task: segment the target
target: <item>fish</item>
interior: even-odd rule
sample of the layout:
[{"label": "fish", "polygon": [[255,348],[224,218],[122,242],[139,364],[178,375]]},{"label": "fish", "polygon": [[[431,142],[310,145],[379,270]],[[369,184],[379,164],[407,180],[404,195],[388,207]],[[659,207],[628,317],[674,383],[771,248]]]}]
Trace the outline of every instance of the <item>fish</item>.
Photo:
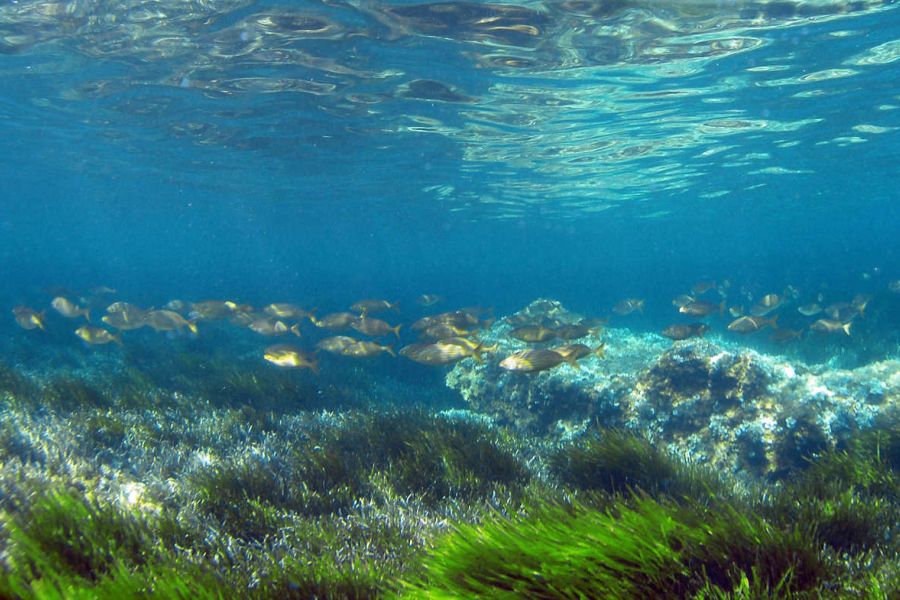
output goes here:
[{"label": "fish", "polygon": [[351,346],[359,341],[354,338],[346,336],[333,336],[321,340],[316,344],[316,348],[335,354],[341,354],[346,348]]},{"label": "fish", "polygon": [[625,316],[635,311],[642,312],[645,304],[645,299],[628,298],[616,303],[611,310],[616,314],[621,316]]},{"label": "fish", "polygon": [[852,322],[843,322],[833,319],[827,319],[823,318],[816,321],[810,326],[810,329],[822,333],[830,333],[842,331],[849,337],[851,334],[851,328]]},{"label": "fish", "polygon": [[730,331],[743,334],[752,333],[760,330],[769,325],[773,329],[777,329],[777,322],[778,316],[768,319],[757,316],[748,315],[737,318],[726,327]]},{"label": "fish", "polygon": [[263,310],[264,313],[273,317],[292,319],[306,319],[313,315],[314,310],[308,311],[299,306],[288,303],[273,303],[266,306]]},{"label": "fish", "polygon": [[118,301],[109,305],[106,309],[106,313],[122,313],[143,314],[144,310],[140,307],[131,303]]},{"label": "fish", "polygon": [[679,308],[691,303],[697,299],[694,297],[686,294],[682,294],[675,297],[672,301],[672,305]]},{"label": "fish", "polygon": [[458,327],[448,324],[437,324],[429,327],[420,333],[420,338],[436,341],[442,339],[454,337],[468,337],[474,335],[477,331]]},{"label": "fish", "polygon": [[662,335],[670,339],[680,341],[695,337],[701,337],[705,332],[709,330],[709,326],[703,323],[692,323],[690,324],[674,324],[667,327],[662,331]]},{"label": "fish", "polygon": [[562,340],[574,340],[581,339],[590,335],[596,336],[599,332],[599,328],[590,328],[580,324],[565,324],[558,327],[554,330],[556,337]]},{"label": "fish", "polygon": [[264,317],[255,320],[248,324],[247,327],[258,334],[266,336],[273,336],[282,335],[288,332],[289,328],[283,321],[275,319],[271,317]]},{"label": "fish", "polygon": [[450,343],[446,341],[432,343],[418,343],[406,346],[400,350],[400,355],[419,363],[434,366],[442,366],[456,363],[470,356],[478,362],[483,362],[480,353],[462,344]]},{"label": "fish", "polygon": [[351,310],[364,315],[384,312],[391,310],[399,313],[398,303],[393,303],[380,299],[363,299],[350,306]]},{"label": "fish", "polygon": [[93,345],[101,345],[113,342],[120,346],[122,345],[121,338],[105,329],[88,325],[85,325],[75,330],[75,334],[80,338],[86,342]]},{"label": "fish", "polygon": [[191,305],[187,302],[183,300],[178,299],[174,299],[167,302],[162,308],[185,314],[187,314],[191,308]]},{"label": "fish", "polygon": [[858,314],[863,318],[865,310],[872,298],[872,296],[868,294],[856,294],[850,303],[852,308],[856,310]]},{"label": "fish", "polygon": [[264,359],[267,361],[280,367],[297,368],[307,368],[311,370],[317,375],[319,374],[319,366],[314,354],[307,353],[290,345],[284,344],[278,344],[267,347],[264,352]]},{"label": "fish", "polygon": [[585,344],[575,343],[551,348],[551,350],[562,356],[564,360],[568,360],[573,359],[577,361],[592,354],[598,358],[605,358],[605,353],[606,343],[600,343],[596,348],[592,349]]},{"label": "fish", "polygon": [[556,332],[553,330],[540,325],[526,325],[515,328],[508,333],[512,337],[525,342],[534,343],[547,341],[556,338]]},{"label": "fish", "polygon": [[900,294],[900,279],[892,281],[888,283],[888,290],[893,293]]},{"label": "fish", "polygon": [[704,317],[716,312],[724,314],[725,302],[719,304],[698,300],[696,300],[679,308],[679,313],[695,316]]},{"label": "fish", "polygon": [[189,313],[189,317],[194,320],[216,320],[228,318],[234,314],[239,308],[235,302],[229,301],[207,300],[193,304]]},{"label": "fish", "polygon": [[347,312],[338,312],[324,315],[320,320],[311,315],[308,319],[317,327],[327,329],[333,331],[338,331],[345,330],[350,328],[357,315]]},{"label": "fish", "polygon": [[244,311],[236,311],[227,319],[229,323],[238,327],[246,327],[258,319],[261,318],[260,315],[252,312]]},{"label": "fish", "polygon": [[715,281],[708,280],[704,281],[700,281],[694,284],[691,288],[692,294],[699,296],[709,291],[717,288],[717,285]]},{"label": "fish", "polygon": [[832,320],[846,322],[855,318],[859,313],[855,307],[849,303],[844,302],[840,302],[829,305],[823,310]]},{"label": "fish", "polygon": [[798,307],[798,312],[805,316],[813,316],[822,312],[823,308],[817,303],[810,303]]},{"label": "fish", "polygon": [[24,329],[31,330],[38,328],[45,331],[44,319],[45,321],[45,314],[43,311],[39,313],[24,305],[13,307],[12,312],[17,324]]},{"label": "fish", "polygon": [[187,327],[193,334],[198,334],[198,329],[195,322],[187,320],[178,313],[168,310],[163,309],[159,310],[152,310],[147,312],[145,318],[146,324],[156,331],[177,331]]},{"label": "fish", "polygon": [[367,357],[376,356],[382,353],[387,353],[394,357],[396,355],[391,346],[385,346],[369,341],[357,341],[353,344],[348,346],[341,351],[340,355],[344,356],[361,357]]},{"label": "fish", "polygon": [[140,328],[146,325],[145,311],[133,305],[119,306],[118,308],[100,318],[102,322],[109,326],[119,330],[132,330]]},{"label": "fish", "polygon": [[803,330],[797,330],[785,328],[786,329],[779,329],[774,331],[770,334],[769,339],[777,343],[784,343],[792,340],[801,338],[803,334]]},{"label": "fish", "polygon": [[538,372],[551,369],[565,362],[566,362],[576,369],[581,369],[573,355],[567,358],[552,350],[542,349],[535,350],[523,350],[513,353],[502,360],[499,364],[500,367],[507,370],[526,373]]},{"label": "fish", "polygon": [[494,352],[499,348],[499,344],[494,344],[489,346],[479,341],[463,337],[451,337],[439,341],[435,344],[443,348],[449,345],[454,345],[459,346],[467,350],[478,362],[482,362],[481,354],[488,352]]},{"label": "fish", "polygon": [[784,301],[778,294],[767,294],[752,306],[749,312],[751,316],[762,317],[767,315],[780,307]]},{"label": "fish", "polygon": [[355,330],[368,336],[377,337],[386,335],[392,333],[399,339],[400,335],[399,331],[402,326],[398,325],[393,327],[385,321],[375,318],[367,317],[365,314],[351,321],[351,327]]},{"label": "fish", "polygon": [[422,294],[416,298],[415,302],[419,305],[425,307],[429,307],[439,303],[443,301],[443,297],[438,295],[428,294]]},{"label": "fish", "polygon": [[63,296],[57,296],[52,300],[51,305],[59,314],[67,318],[77,318],[83,315],[87,321],[90,322],[90,313],[89,309],[80,307]]},{"label": "fish", "polygon": [[412,329],[418,331],[424,330],[435,325],[451,325],[456,327],[468,329],[473,328],[488,328],[494,320],[482,321],[477,314],[462,310],[458,310],[420,318],[411,325]]}]

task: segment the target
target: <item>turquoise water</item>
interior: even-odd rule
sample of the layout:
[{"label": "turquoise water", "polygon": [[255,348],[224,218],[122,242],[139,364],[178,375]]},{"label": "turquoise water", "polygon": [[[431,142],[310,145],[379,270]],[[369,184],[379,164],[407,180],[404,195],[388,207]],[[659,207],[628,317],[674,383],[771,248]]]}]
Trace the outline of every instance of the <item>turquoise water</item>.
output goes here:
[{"label": "turquoise water", "polygon": [[[341,306],[363,295],[405,300],[420,293],[439,293],[461,304],[484,303],[513,310],[537,296],[556,297],[597,313],[624,297],[661,295],[664,315],[670,298],[700,279],[729,279],[759,295],[793,285],[802,291],[881,292],[897,274],[897,208],[893,198],[897,159],[896,14],[892,3],[827,3],[694,3],[676,10],[663,3],[554,3],[526,3],[501,16],[496,30],[476,22],[490,13],[489,4],[448,4],[446,14],[413,3],[267,2],[142,3],[15,3],[2,5],[2,105],[4,299],[9,303],[32,301],[41,286],[110,286],[137,303],[230,296],[256,304],[274,297]],[[590,6],[610,9],[591,17]]]},{"label": "turquoise water", "polygon": [[[419,405],[431,410],[485,407],[458,374],[497,374],[499,361],[514,350],[505,318],[542,297],[606,327],[607,365],[587,369],[606,383],[619,371],[634,377],[676,343],[657,335],[673,324],[706,323],[710,342],[730,353],[759,352],[772,372],[813,373],[798,398],[815,398],[820,385],[852,398],[858,390],[834,374],[856,368],[867,390],[889,389],[875,413],[893,407],[900,339],[900,11],[893,0],[767,2],[634,0],[493,2],[168,0],[72,1],[0,0],[0,310],[0,364],[41,386],[63,379],[100,389],[71,393],[80,409],[123,413],[136,428],[138,403],[119,397],[136,389],[183,420],[184,398],[203,398],[210,410],[319,411]],[[483,342],[500,344],[480,372],[469,355],[448,388],[448,368],[383,355],[360,360],[318,352],[318,373],[274,367],[263,358],[267,347],[284,341],[309,354],[329,334],[313,321],[366,297],[397,303],[397,309],[375,315],[401,327],[400,333],[366,337],[397,351],[419,339],[411,325],[422,316],[479,305]],[[115,300],[157,310],[176,298],[189,325],[121,331],[100,319]],[[286,318],[302,335],[261,336],[246,328],[272,302],[289,302],[314,311],[314,318]],[[127,442],[107,448],[115,466],[150,488],[164,480]],[[50,307],[57,296],[91,310],[92,322],[122,343],[90,344],[72,333],[88,322]],[[771,294],[776,302],[757,333],[737,334],[727,327]],[[709,316],[684,315],[672,302],[682,293],[717,305]],[[239,304],[222,319],[205,318],[191,304],[211,299]],[[12,310],[25,306],[40,316],[42,329],[16,323]],[[626,299],[643,300],[641,311],[615,310]],[[818,319],[830,319],[833,332],[810,329]],[[421,306],[423,293],[441,297],[434,306]],[[690,291],[701,282],[713,282],[707,292]],[[64,416],[47,430],[65,431]]]}]

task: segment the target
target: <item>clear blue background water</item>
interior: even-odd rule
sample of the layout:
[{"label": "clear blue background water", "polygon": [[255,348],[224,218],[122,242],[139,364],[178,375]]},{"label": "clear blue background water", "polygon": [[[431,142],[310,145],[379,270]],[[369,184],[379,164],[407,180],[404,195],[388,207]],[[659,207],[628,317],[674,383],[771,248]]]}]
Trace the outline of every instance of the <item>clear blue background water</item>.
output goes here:
[{"label": "clear blue background water", "polygon": [[[702,5],[691,15],[670,13],[658,3],[637,3],[613,16],[596,19],[533,2],[539,32],[518,45],[470,34],[461,26],[437,36],[409,24],[399,33],[371,11],[315,2],[211,4],[215,18],[158,19],[125,24],[143,5],[76,4],[75,17],[37,15],[36,5],[0,3],[5,54],[0,55],[0,304],[47,304],[42,288],[113,286],[118,298],[155,306],[169,299],[229,298],[256,304],[285,300],[339,310],[360,297],[385,297],[408,305],[418,293],[442,293],[450,305],[485,304],[503,314],[539,297],[554,297],[583,312],[600,315],[625,296],[647,297],[646,327],[659,328],[676,320],[669,300],[699,279],[731,280],[737,303],[740,288],[755,296],[793,285],[806,301],[822,290],[829,301],[848,300],[857,292],[873,293],[881,322],[873,329],[895,343],[899,298],[887,292],[887,282],[900,278],[900,209],[896,197],[900,154],[900,12],[890,3],[817,20],[771,13],[751,19],[759,4]],[[258,14],[315,15],[338,24],[338,34],[318,37],[277,32],[259,37],[254,52],[290,49],[369,74],[351,74],[267,58],[254,61],[245,46],[259,34]],[[449,102],[404,97],[409,81],[438,80],[473,101]],[[263,89],[258,83],[279,78],[335,85],[317,94]],[[519,55],[535,62],[530,68],[490,67],[479,56]],[[741,51],[702,52],[733,39],[754,40]],[[695,49],[683,56],[670,50],[687,38]],[[181,49],[170,56],[157,55],[173,37]],[[654,18],[670,24],[668,38],[648,23]],[[21,335],[9,318],[1,327],[12,340]],[[845,76],[823,79],[815,74],[845,68]],[[598,30],[614,24],[621,36],[603,37]],[[224,81],[242,81],[251,89],[224,88]],[[722,120],[742,121],[753,126],[716,126]],[[104,17],[122,10],[115,24]]]}]

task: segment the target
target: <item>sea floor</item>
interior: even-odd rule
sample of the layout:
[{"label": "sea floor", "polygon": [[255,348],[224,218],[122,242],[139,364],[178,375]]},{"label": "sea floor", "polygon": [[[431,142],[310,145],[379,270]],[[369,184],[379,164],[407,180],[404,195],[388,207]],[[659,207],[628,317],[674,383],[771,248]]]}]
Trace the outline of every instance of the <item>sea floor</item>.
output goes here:
[{"label": "sea floor", "polygon": [[[666,395],[670,414],[685,400],[702,402],[702,392],[679,398],[681,377],[715,377],[721,364],[750,373],[784,373],[786,360],[712,342],[672,342],[619,330],[606,333],[607,359],[592,358],[584,367],[528,376],[499,374],[494,366],[465,361],[454,369],[395,370],[387,356],[363,362],[335,358],[321,374],[280,370],[259,360],[256,349],[210,333],[201,343],[189,339],[124,347],[43,349],[23,344],[13,362],[0,365],[0,556],[3,566],[0,595],[27,598],[159,596],[168,597],[366,598],[371,597],[837,597],[890,598],[900,594],[900,424],[894,387],[886,384],[881,398],[870,398],[881,418],[818,447],[782,469],[731,470],[665,436],[669,422],[626,411],[621,422],[602,410],[562,416],[547,407],[589,389],[593,410],[641,390],[643,403]],[[896,376],[883,362],[865,372],[869,380]],[[547,422],[514,418],[530,407]],[[473,376],[492,388],[479,401]],[[740,387],[740,404],[751,401],[750,387]],[[795,426],[794,438],[813,434]],[[813,372],[798,363],[793,374]]]}]

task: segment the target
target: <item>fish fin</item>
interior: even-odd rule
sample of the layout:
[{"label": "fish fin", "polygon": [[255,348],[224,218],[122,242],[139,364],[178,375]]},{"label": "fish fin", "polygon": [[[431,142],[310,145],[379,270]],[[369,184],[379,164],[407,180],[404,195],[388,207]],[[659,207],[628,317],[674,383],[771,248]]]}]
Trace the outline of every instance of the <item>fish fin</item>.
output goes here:
[{"label": "fish fin", "polygon": [[846,333],[847,336],[851,336],[851,329],[852,321],[846,323],[842,326],[842,330]]},{"label": "fish fin", "polygon": [[777,330],[778,328],[777,324],[777,320],[779,317],[779,315],[776,315],[770,319],[768,323],[773,330]]},{"label": "fish fin", "polygon": [[480,364],[484,364],[484,361],[480,353],[476,351],[477,352],[474,352],[470,355],[476,362]]},{"label": "fish fin", "polygon": [[574,356],[571,356],[564,358],[564,361],[572,367],[577,370],[580,370],[580,366]]},{"label": "fish fin", "polygon": [[592,351],[595,356],[599,359],[600,358],[604,358],[605,356],[605,352],[606,344],[601,342],[599,346]]}]

